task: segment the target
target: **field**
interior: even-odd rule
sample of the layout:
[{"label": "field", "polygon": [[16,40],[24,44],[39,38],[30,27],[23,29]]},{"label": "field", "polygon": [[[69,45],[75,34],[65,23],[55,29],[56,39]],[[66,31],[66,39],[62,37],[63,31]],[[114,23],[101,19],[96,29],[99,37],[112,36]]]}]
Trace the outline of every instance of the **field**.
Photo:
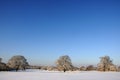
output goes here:
[{"label": "field", "polygon": [[72,71],[74,72],[69,71],[64,73],[65,72],[53,71],[49,71],[33,70],[28,70],[26,71],[20,71],[16,72],[12,71],[13,72],[0,72],[0,80],[120,80],[120,72],[106,72],[90,71]]}]

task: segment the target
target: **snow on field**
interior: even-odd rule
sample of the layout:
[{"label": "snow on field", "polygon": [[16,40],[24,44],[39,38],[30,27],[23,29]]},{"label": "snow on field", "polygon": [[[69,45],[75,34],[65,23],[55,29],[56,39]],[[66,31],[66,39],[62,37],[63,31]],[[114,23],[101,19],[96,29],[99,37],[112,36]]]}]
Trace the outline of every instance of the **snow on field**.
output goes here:
[{"label": "snow on field", "polygon": [[49,71],[33,70],[28,70],[26,71],[22,71],[14,72],[16,71],[8,72],[0,72],[0,80],[120,80],[120,72],[105,72],[89,71],[76,71],[70,72],[70,71],[63,73],[65,72],[53,71]]}]

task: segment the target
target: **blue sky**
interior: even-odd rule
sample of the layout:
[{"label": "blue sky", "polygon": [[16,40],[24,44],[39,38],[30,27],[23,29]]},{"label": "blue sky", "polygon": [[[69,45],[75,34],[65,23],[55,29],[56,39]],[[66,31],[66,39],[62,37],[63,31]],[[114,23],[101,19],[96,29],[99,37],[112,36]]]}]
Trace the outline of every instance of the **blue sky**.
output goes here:
[{"label": "blue sky", "polygon": [[30,64],[41,65],[53,65],[58,57],[64,55],[69,55],[71,58],[74,65],[84,65],[91,64],[96,65],[99,61],[99,57],[103,56],[108,55],[112,58],[114,63],[120,65],[120,4],[119,6],[120,2],[119,0],[0,0],[0,55],[3,59],[4,62],[7,62],[12,56],[17,55],[21,55],[25,56]]}]

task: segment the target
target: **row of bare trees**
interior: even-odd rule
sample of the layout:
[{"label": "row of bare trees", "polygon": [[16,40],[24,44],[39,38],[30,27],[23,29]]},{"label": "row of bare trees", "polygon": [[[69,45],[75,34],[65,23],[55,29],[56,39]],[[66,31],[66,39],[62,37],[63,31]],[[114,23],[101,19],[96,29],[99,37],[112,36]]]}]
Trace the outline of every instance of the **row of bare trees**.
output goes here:
[{"label": "row of bare trees", "polygon": [[9,70],[17,70],[15,71],[20,70],[25,70],[27,68],[32,69],[30,68],[34,69],[32,68],[36,69],[51,70],[65,71],[63,72],[68,71],[73,71],[77,70],[86,71],[94,70],[103,71],[120,71],[120,66],[118,67],[115,65],[113,63],[109,56],[100,57],[100,61],[97,65],[97,67],[92,66],[94,65],[85,66],[87,67],[83,66],[79,67],[79,68],[72,65],[72,62],[69,56],[67,55],[61,56],[57,59],[56,64],[56,66],[30,66],[24,56],[18,55],[16,56],[14,56],[10,59],[9,60],[7,64],[6,64],[2,62],[2,58],[0,58],[0,71]]},{"label": "row of bare trees", "polygon": [[[95,67],[92,65],[87,66],[87,67],[82,66],[81,65],[80,70],[86,71],[87,69],[87,71],[92,70],[105,71],[120,71],[120,66],[118,67],[115,65],[113,63],[109,56],[103,56],[105,57],[100,57],[100,61],[97,65],[97,67]],[[71,60],[69,56],[65,55],[66,56],[62,56],[57,60],[57,64],[58,70],[63,70],[65,72],[67,70],[75,70],[75,68],[72,64]],[[76,67],[76,69],[77,69],[77,68]]]}]

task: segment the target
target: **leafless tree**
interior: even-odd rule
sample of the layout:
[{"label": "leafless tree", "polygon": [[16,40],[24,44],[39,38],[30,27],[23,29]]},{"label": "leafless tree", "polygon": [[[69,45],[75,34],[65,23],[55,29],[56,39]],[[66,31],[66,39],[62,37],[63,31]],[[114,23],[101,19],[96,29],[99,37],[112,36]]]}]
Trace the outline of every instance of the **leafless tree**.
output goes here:
[{"label": "leafless tree", "polygon": [[49,66],[41,66],[41,70],[47,70],[47,67]]},{"label": "leafless tree", "polygon": [[120,73],[120,66],[118,66],[118,70]]},{"label": "leafless tree", "polygon": [[60,56],[56,63],[58,70],[61,70],[59,71],[63,70],[65,72],[67,70],[73,70],[73,66],[70,58],[68,55],[63,55],[65,56]]},{"label": "leafless tree", "polygon": [[47,69],[49,71],[58,71],[57,68],[58,67],[52,66],[48,66]]},{"label": "leafless tree", "polygon": [[86,69],[87,71],[96,70],[96,67],[92,66],[94,65],[90,65],[86,67]]},{"label": "leafless tree", "polygon": [[86,67],[84,66],[82,66],[78,69],[80,69],[80,71],[86,71]]},{"label": "leafless tree", "polygon": [[2,58],[0,58],[0,64],[2,62]]},{"label": "leafless tree", "polygon": [[105,56],[100,58],[101,59],[99,64],[98,65],[97,69],[100,71],[116,71],[116,67],[112,62],[112,61],[109,56]]},{"label": "leafless tree", "polygon": [[79,71],[79,68],[75,66],[74,66],[72,70],[75,71]]},{"label": "leafless tree", "polygon": [[20,69],[25,70],[26,68],[27,65],[28,67],[28,63],[24,56],[19,55],[15,55],[17,56],[14,56],[9,60],[7,64],[11,69],[15,69],[16,71]]},{"label": "leafless tree", "polygon": [[9,70],[8,66],[6,66],[6,64],[2,62],[2,58],[0,58],[0,71],[5,71]]}]

